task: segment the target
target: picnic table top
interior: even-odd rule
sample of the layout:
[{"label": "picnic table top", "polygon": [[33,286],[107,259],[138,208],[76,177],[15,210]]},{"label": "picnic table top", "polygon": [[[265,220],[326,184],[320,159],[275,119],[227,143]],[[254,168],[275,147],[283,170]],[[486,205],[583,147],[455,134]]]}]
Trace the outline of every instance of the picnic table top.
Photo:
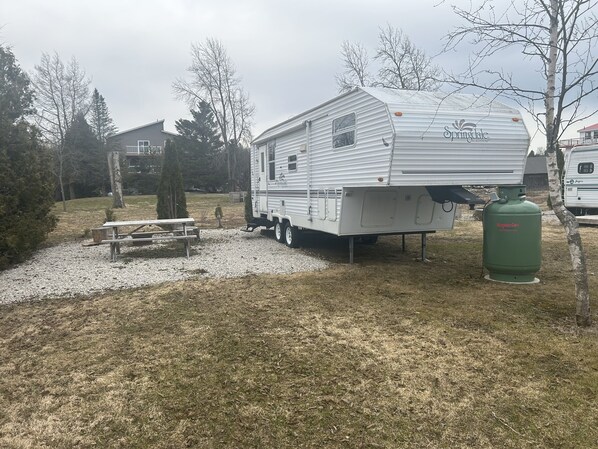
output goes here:
[{"label": "picnic table top", "polygon": [[105,222],[101,227],[112,228],[117,227],[132,226],[155,225],[187,224],[194,224],[195,220],[191,218],[165,219],[138,220],[125,221],[121,221]]}]

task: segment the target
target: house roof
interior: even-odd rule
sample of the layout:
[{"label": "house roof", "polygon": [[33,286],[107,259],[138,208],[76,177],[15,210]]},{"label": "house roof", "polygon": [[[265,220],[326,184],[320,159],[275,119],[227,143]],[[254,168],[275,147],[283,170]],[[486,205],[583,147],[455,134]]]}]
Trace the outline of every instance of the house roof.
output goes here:
[{"label": "house roof", "polygon": [[160,124],[161,128],[161,132],[168,135],[177,136],[177,135],[178,134],[167,131],[166,132],[163,128],[165,119],[161,119],[163,120],[160,120],[136,127],[122,131],[116,133],[109,137],[114,137],[122,135],[130,132],[149,127],[155,126],[156,124]]},{"label": "house roof", "polygon": [[588,127],[578,130],[578,132],[585,132],[598,130],[598,123],[596,123],[596,124],[588,126]]},{"label": "house roof", "polygon": [[547,172],[546,160],[546,156],[540,155],[541,156],[527,157],[526,162],[524,174],[526,175],[535,174],[546,174]]}]

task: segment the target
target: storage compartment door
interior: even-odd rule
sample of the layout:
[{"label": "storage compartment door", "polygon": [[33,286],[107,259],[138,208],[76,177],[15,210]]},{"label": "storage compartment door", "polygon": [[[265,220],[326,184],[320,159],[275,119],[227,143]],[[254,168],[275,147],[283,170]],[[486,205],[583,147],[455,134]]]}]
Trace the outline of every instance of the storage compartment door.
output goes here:
[{"label": "storage compartment door", "polygon": [[327,217],[329,221],[336,221],[337,219],[337,201],[336,197],[332,198],[328,198],[327,201]]},{"label": "storage compartment door", "polygon": [[379,191],[371,190],[365,192],[362,210],[361,223],[361,227],[387,227],[393,224],[397,201],[397,191]]},{"label": "storage compartment door", "polygon": [[415,221],[417,225],[427,225],[431,224],[434,216],[434,211],[436,204],[429,195],[420,195],[417,200],[416,221]]}]

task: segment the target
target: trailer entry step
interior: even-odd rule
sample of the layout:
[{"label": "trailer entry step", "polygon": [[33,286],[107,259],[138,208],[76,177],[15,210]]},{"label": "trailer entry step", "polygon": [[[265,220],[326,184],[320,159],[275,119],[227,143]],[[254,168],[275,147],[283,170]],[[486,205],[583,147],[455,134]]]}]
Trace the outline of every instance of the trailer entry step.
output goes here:
[{"label": "trailer entry step", "polygon": [[248,223],[246,227],[245,228],[241,228],[240,231],[245,232],[253,232],[256,228],[260,227],[260,225],[255,223]]}]

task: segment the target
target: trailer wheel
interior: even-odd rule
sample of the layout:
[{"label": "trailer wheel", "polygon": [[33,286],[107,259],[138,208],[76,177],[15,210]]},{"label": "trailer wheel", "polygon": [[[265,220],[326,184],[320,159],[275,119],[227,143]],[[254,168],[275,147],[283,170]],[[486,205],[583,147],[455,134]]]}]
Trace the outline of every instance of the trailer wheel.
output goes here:
[{"label": "trailer wheel", "polygon": [[285,238],[285,242],[288,247],[292,248],[296,248],[299,246],[300,232],[298,228],[289,224],[286,226],[284,234]]},{"label": "trailer wheel", "polygon": [[285,227],[283,223],[277,220],[274,226],[274,230],[275,238],[277,242],[281,243],[285,242],[285,234],[284,236]]}]

